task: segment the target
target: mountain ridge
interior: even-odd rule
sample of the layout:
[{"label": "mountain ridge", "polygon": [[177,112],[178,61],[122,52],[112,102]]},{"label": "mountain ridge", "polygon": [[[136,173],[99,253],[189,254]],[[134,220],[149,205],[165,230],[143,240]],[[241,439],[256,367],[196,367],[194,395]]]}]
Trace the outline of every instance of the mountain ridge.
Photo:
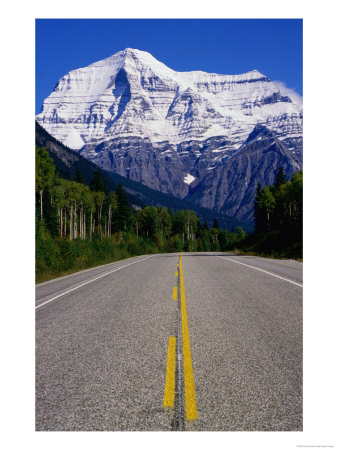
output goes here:
[{"label": "mountain ridge", "polygon": [[253,230],[253,222],[234,219],[216,211],[205,208],[189,202],[151,189],[139,183],[116,174],[101,169],[93,163],[89,161],[73,150],[68,148],[51,135],[35,121],[35,139],[36,145],[45,147],[48,151],[54,162],[58,175],[69,180],[75,179],[77,168],[81,171],[86,185],[90,185],[92,177],[96,169],[99,169],[107,184],[109,190],[115,190],[120,182],[128,195],[129,200],[132,205],[137,208],[143,207],[147,205],[156,206],[164,206],[175,211],[182,209],[190,209],[194,211],[201,220],[206,220],[210,227],[216,217],[220,226],[229,230],[233,227],[241,226],[245,231],[249,232]]},{"label": "mountain ridge", "polygon": [[[302,168],[302,107],[288,96],[282,94],[278,85],[257,70],[237,75],[212,74],[200,71],[178,72],[171,69],[146,52],[129,48],[83,68],[73,70],[60,79],[54,90],[45,101],[42,110],[35,118],[51,135],[102,168],[146,185],[151,188],[182,198],[193,198],[195,202],[240,218],[253,219],[253,204],[250,195],[241,195],[249,201],[236,211],[213,200],[223,196],[221,182],[218,187],[212,184],[214,192],[208,198],[205,194],[209,179],[223,171],[225,176],[231,160],[245,144],[248,137],[258,124],[270,130],[281,145],[276,145],[284,157],[278,157],[286,173]],[[237,175],[237,190],[254,190],[258,180],[252,180],[249,187],[241,183]],[[264,184],[270,182],[277,169],[274,165],[262,180]],[[192,195],[198,185],[201,191],[199,195]],[[260,152],[262,159],[267,155]]]}]

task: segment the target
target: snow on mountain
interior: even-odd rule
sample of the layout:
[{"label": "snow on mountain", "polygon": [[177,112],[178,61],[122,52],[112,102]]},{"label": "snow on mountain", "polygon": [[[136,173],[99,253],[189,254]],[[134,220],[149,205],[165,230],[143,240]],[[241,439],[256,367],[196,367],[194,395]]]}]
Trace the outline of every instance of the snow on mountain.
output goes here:
[{"label": "snow on mountain", "polygon": [[187,174],[184,179],[184,182],[189,185],[195,180],[195,177],[191,176],[193,175]]},{"label": "snow on mountain", "polygon": [[[105,59],[83,68],[73,70],[60,79],[52,93],[45,99],[42,110],[35,119],[55,138],[107,170],[113,171],[159,190],[184,198],[193,193],[199,202],[196,187],[203,189],[203,180],[219,167],[227,164],[239,150],[257,124],[265,126],[283,146],[287,153],[283,160],[286,168],[294,164],[292,156],[297,155],[297,162],[301,161],[302,149],[302,105],[300,99],[293,96],[281,82],[274,82],[257,70],[237,75],[222,75],[199,71],[185,72],[175,72],[146,52],[128,48]],[[203,205],[208,204],[207,198],[214,199],[219,198],[214,191],[210,196],[203,194]],[[216,207],[216,200],[210,200],[209,208]],[[246,216],[250,217],[250,209],[246,208]]]},{"label": "snow on mountain", "polygon": [[[256,70],[238,75],[218,75],[199,71],[187,72],[176,72],[158,61],[147,52],[127,48],[106,59],[70,72],[60,79],[55,89],[45,101],[41,113],[35,118],[43,127],[61,142],[66,143],[69,134],[74,149],[80,149],[85,143],[100,142],[116,136],[134,136],[147,137],[153,142],[167,140],[172,143],[178,143],[190,139],[203,140],[216,135],[225,135],[232,138],[233,144],[238,146],[243,142],[257,122],[267,124],[283,138],[287,129],[287,138],[301,136],[301,108],[288,97],[281,95],[279,87],[265,76]],[[81,139],[73,138],[75,131]]]},{"label": "snow on mountain", "polygon": [[67,136],[63,143],[70,148],[75,149],[81,148],[84,144],[84,142],[81,137],[78,131],[71,127]]}]

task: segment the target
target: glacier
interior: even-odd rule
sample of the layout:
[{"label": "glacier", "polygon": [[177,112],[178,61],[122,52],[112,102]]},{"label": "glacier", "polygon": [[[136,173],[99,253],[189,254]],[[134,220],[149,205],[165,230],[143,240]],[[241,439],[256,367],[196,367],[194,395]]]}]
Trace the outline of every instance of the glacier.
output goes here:
[{"label": "glacier", "polygon": [[[35,117],[39,124],[58,140],[104,168],[110,170],[159,190],[184,198],[194,190],[194,197],[198,203],[199,198],[195,191],[197,185],[203,188],[203,181],[220,166],[225,166],[247,142],[249,136],[257,125],[265,126],[281,144],[286,152],[282,161],[286,168],[290,166],[299,169],[302,165],[302,133],[303,111],[301,102],[287,95],[280,82],[274,82],[257,70],[235,75],[223,75],[199,71],[181,72],[174,71],[145,51],[128,48],[89,66],[71,71],[60,79],[52,93],[45,99],[41,112]],[[202,202],[212,208],[216,207],[215,201],[208,202],[204,193]],[[210,199],[218,197],[210,194]],[[217,210],[223,207],[217,204]]]},{"label": "glacier", "polygon": [[158,61],[147,52],[128,48],[109,57],[86,67],[71,71],[60,79],[55,89],[44,102],[42,110],[36,117],[37,121],[52,135],[65,144],[71,133],[77,132],[82,139],[75,139],[72,148],[79,149],[86,143],[93,142],[99,143],[117,135],[147,137],[153,141],[167,141],[177,143],[190,139],[204,140],[211,136],[222,135],[232,137],[233,145],[240,145],[258,122],[265,124],[279,135],[282,140],[302,137],[302,108],[289,98],[281,95],[279,86],[257,70],[238,75],[228,75],[210,74],[202,71],[176,72]]}]

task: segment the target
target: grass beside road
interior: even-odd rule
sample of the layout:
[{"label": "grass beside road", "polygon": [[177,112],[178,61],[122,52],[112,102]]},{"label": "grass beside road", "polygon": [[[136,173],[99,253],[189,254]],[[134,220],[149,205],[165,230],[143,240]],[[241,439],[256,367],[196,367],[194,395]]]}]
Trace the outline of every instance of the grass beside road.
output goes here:
[{"label": "grass beside road", "polygon": [[[100,239],[99,235],[94,235],[92,241],[78,239],[71,241],[53,237],[41,227],[42,232],[36,234],[36,284],[82,270],[140,255],[183,251],[175,245],[176,241],[168,242],[161,240],[153,240],[142,237],[137,237],[131,233],[116,233],[113,237]],[[221,249],[219,244],[217,248],[203,248],[203,251],[232,251],[241,254],[281,259],[294,259],[302,262],[302,242],[298,242],[295,237],[277,232],[272,232],[267,234],[255,234],[249,235],[240,240],[230,243]],[[188,251],[194,251],[198,248],[189,248]]]},{"label": "grass beside road", "polygon": [[36,284],[70,274],[82,270],[140,255],[147,254],[160,253],[164,250],[158,248],[149,240],[142,238],[132,238],[119,241],[114,238],[104,238],[101,240],[96,237],[91,241],[74,240],[74,241],[55,239],[36,239]]},{"label": "grass beside road", "polygon": [[45,271],[36,273],[35,283],[37,284],[57,278],[72,274],[78,272],[82,270],[93,268],[98,266],[107,264],[130,258],[133,255],[126,254],[119,257],[111,258],[104,259],[97,263],[79,264],[67,270],[55,269],[46,269]]}]

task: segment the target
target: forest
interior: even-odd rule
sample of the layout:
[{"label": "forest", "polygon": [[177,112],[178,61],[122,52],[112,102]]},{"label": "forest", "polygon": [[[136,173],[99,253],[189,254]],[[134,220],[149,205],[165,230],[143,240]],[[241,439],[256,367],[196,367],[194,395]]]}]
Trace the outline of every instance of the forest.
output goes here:
[{"label": "forest", "polygon": [[219,224],[222,228],[235,229],[240,226],[247,232],[253,232],[253,225],[251,222],[243,221],[203,207],[186,199],[181,199],[165,193],[152,189],[147,186],[128,178],[123,177],[113,172],[107,171],[97,167],[94,163],[88,160],[76,152],[67,147],[52,136],[36,122],[35,137],[36,146],[46,148],[55,165],[56,172],[61,178],[73,181],[76,179],[77,172],[80,171],[85,184],[89,186],[94,175],[94,172],[98,170],[105,181],[109,191],[114,191],[121,182],[126,193],[129,203],[136,208],[142,208],[146,206],[164,206],[169,210],[170,208],[174,211],[189,209],[195,211],[196,215],[206,220],[209,225],[212,225],[215,215]]},{"label": "forest", "polygon": [[288,258],[302,260],[303,254],[303,175],[302,171],[296,172],[289,181],[286,178],[283,169],[279,167],[274,185],[262,187],[259,183],[257,187],[254,209],[255,207],[255,232],[247,236],[239,242],[236,243],[236,250],[248,254],[284,258]]},{"label": "forest", "polygon": [[125,192],[121,184],[114,190],[108,191],[107,185],[99,170],[95,171],[89,186],[85,185],[80,171],[78,170],[74,180],[67,180],[56,175],[55,165],[46,148],[36,146],[36,172],[35,176],[36,212],[36,281],[40,282],[79,270],[142,254],[184,251],[221,251],[233,248],[247,236],[241,227],[229,230],[220,228],[216,217],[211,228],[206,222],[202,223],[194,211],[188,210],[173,211],[164,207],[147,206],[143,208],[133,208],[129,203]]},{"label": "forest", "polygon": [[255,232],[247,235],[241,227],[229,230],[220,228],[216,217],[211,228],[206,222],[202,223],[194,211],[188,210],[173,211],[164,207],[146,206],[142,208],[131,206],[121,184],[114,190],[108,190],[106,182],[99,170],[94,171],[90,186],[85,185],[79,169],[74,180],[67,180],[56,175],[55,165],[46,148],[36,146],[36,277],[36,281],[40,282],[69,273],[137,255],[185,251],[235,251],[248,254],[275,257],[302,259],[303,207],[303,177],[302,172],[295,173],[289,182],[286,178],[283,169],[279,168],[274,185],[262,187],[258,184],[255,201]]}]

